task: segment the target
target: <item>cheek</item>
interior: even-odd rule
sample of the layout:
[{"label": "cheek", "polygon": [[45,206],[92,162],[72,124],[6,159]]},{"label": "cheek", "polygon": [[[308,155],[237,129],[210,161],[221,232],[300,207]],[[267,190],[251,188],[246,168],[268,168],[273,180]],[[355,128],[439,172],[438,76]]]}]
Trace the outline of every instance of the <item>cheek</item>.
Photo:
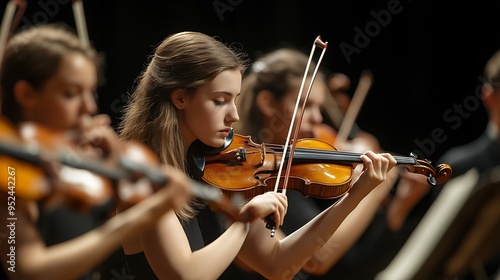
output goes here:
[{"label": "cheek", "polygon": [[313,111],[310,109],[306,109],[304,113],[303,120],[304,118],[304,122],[309,121],[311,121],[313,117]]},{"label": "cheek", "polygon": [[281,106],[283,114],[287,119],[291,119],[292,115],[293,117],[294,106],[293,106],[290,104],[287,105],[282,107]]},{"label": "cheek", "polygon": [[207,119],[210,115],[207,111],[203,106],[199,105],[199,106],[190,107],[188,111],[186,111],[186,115],[191,125],[200,126],[204,124],[202,123],[205,123]]},{"label": "cheek", "polygon": [[294,108],[293,105],[287,104],[281,105],[276,107],[275,110],[275,117],[277,117],[281,123],[285,125],[289,125],[292,117]]},{"label": "cheek", "polygon": [[76,126],[79,120],[79,110],[77,102],[71,102],[63,100],[57,100],[52,103],[52,106],[46,108],[46,116],[50,117],[50,121],[62,129],[70,129]]},{"label": "cheek", "polygon": [[214,116],[213,112],[209,112],[209,111],[206,107],[199,105],[201,106],[190,107],[188,111],[185,111],[186,123],[189,128],[192,132],[197,138],[202,139],[206,138],[211,129]]}]

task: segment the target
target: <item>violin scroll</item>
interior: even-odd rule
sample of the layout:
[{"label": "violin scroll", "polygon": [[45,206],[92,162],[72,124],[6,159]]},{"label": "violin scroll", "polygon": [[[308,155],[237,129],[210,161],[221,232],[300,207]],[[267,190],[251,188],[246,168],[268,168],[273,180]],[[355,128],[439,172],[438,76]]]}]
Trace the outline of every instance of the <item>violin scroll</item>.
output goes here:
[{"label": "violin scroll", "polygon": [[414,158],[416,163],[407,165],[408,164],[403,164],[409,172],[423,175],[427,176],[427,181],[430,185],[434,186],[438,184],[442,184],[448,181],[452,174],[452,169],[450,165],[444,163],[438,165],[435,169],[430,162],[426,160],[422,160]]}]

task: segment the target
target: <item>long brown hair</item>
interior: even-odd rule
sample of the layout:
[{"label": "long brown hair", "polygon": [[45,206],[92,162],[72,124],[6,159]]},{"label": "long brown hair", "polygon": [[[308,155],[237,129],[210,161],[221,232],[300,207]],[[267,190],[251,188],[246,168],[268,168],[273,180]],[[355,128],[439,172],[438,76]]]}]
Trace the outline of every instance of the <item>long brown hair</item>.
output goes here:
[{"label": "long brown hair", "polygon": [[98,66],[98,62],[95,50],[89,47],[84,47],[72,29],[65,25],[59,24],[36,25],[24,29],[12,37],[7,44],[2,64],[0,70],[0,82],[1,112],[16,125],[20,120],[21,109],[14,96],[14,87],[17,82],[21,80],[27,81],[36,89],[41,89],[46,81],[56,73],[62,60],[68,53],[77,52],[83,55],[96,64],[96,71]]},{"label": "long brown hair", "polygon": [[[222,43],[218,40],[205,34],[197,32],[180,32],[167,37],[155,50],[147,67],[137,79],[135,89],[128,104],[124,109],[123,119],[119,127],[120,135],[126,141],[134,140],[144,143],[156,153],[162,163],[167,163],[188,173],[186,165],[184,144],[179,125],[178,112],[171,100],[171,93],[178,88],[192,94],[199,88],[212,80],[223,71],[233,69],[239,69],[242,75],[246,69],[247,61],[245,54],[234,47]],[[183,218],[191,217],[194,213],[192,206],[177,214]]]}]

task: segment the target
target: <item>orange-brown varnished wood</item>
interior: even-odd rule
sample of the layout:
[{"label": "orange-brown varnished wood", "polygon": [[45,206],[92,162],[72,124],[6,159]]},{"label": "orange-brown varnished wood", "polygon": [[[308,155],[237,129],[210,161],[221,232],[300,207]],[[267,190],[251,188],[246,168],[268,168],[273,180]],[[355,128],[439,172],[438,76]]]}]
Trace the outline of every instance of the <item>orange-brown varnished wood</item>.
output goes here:
[{"label": "orange-brown varnished wood", "polygon": [[[269,191],[273,192],[280,164],[283,158],[282,151],[276,150],[274,146],[254,143],[249,136],[243,136],[236,134],[232,143],[222,152],[216,155],[207,156],[203,179],[207,183],[217,187],[229,194],[233,192],[241,193],[247,198]],[[339,197],[348,191],[352,177],[353,165],[340,165],[320,162],[315,163],[296,161],[294,160],[291,167],[287,190],[299,191],[305,196],[327,199]],[[316,139],[302,139],[297,142],[297,148],[317,149],[319,153],[323,151],[335,151],[334,147],[324,141]],[[239,160],[238,155],[244,153],[245,160]],[[284,169],[280,175],[284,178]],[[279,190],[283,184],[282,181],[279,185]]]}]

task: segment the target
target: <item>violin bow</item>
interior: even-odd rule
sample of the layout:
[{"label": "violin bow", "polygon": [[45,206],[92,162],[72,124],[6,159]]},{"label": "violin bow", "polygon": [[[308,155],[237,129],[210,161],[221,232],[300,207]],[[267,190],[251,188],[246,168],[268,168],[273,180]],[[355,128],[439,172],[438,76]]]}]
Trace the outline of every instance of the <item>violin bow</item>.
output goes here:
[{"label": "violin bow", "polygon": [[339,127],[334,146],[338,143],[345,142],[350,134],[354,124],[356,118],[373,82],[373,76],[370,70],[364,70],[361,75],[358,85],[344,117]]},{"label": "violin bow", "polygon": [[81,42],[84,47],[89,47],[90,45],[85,17],[84,11],[83,2],[82,0],[73,0],[72,3],[72,7],[75,19],[75,21],[77,32]]},{"label": "violin bow", "polygon": [[17,27],[21,19],[21,18],[25,11],[28,3],[24,0],[11,0],[7,3],[0,29],[0,66],[2,63],[4,54],[7,42],[10,35]]},{"label": "violin bow", "polygon": [[[295,125],[295,129],[292,144],[290,150],[290,156],[288,160],[283,183],[282,191],[285,195],[289,177],[293,155],[294,155],[300,126],[305,109],[306,103],[308,98],[325,52],[328,44],[328,42],[323,42],[319,35],[314,41],[301,84],[297,98],[288,132],[283,151],[283,155],[287,155],[287,150],[290,143],[291,134]],[[322,49],[321,53],[311,78],[302,106],[302,110],[298,121],[295,123],[298,108],[303,92],[304,87],[308,76],[310,66],[317,47]],[[275,184],[274,191],[277,192],[285,160],[282,160],[279,167],[277,179]],[[274,237],[276,228],[275,227],[275,221],[269,221],[268,218],[267,228],[271,229],[271,237]]]}]

